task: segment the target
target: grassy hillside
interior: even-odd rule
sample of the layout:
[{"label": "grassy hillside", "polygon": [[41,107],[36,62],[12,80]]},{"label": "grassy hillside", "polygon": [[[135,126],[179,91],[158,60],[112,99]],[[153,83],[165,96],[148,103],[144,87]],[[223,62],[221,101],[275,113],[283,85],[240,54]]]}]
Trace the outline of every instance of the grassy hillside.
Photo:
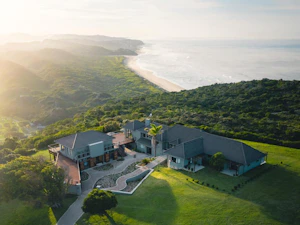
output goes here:
[{"label": "grassy hillside", "polygon": [[[165,167],[155,171],[138,189],[132,196],[117,195],[119,205],[109,213],[110,217],[102,216],[93,216],[86,214],[78,221],[77,225],[88,224],[137,224],[141,225],[160,224],[193,224],[197,225],[216,224],[240,224],[255,225],[259,224],[270,225],[290,224],[295,225],[300,223],[300,192],[299,188],[300,182],[300,151],[295,149],[265,144],[250,142],[246,143],[268,153],[268,164],[247,173],[240,177],[231,177],[219,173],[207,168],[195,173],[176,171]],[[243,186],[234,192],[231,191],[232,187],[239,184]],[[256,178],[246,184],[242,184],[252,176]],[[266,168],[270,168],[267,172],[262,173]],[[192,179],[200,181],[200,184],[196,183]],[[205,185],[201,185],[201,182],[205,182]],[[209,183],[209,187],[205,186]],[[272,166],[278,164],[278,166]]]},{"label": "grassy hillside", "polygon": [[[295,225],[300,224],[300,163],[300,150],[255,142],[243,141],[247,144],[264,152],[268,152],[268,164],[251,171],[239,177],[231,177],[219,173],[207,167],[197,173],[183,172],[161,167],[153,173],[137,190],[132,196],[117,195],[119,205],[108,213],[110,217],[84,214],[77,224],[81,225],[96,224],[140,224],[173,224],[243,224],[284,225],[288,224]],[[1,215],[0,224],[6,225],[10,224],[19,225],[55,224],[63,213],[76,198],[67,198],[62,209],[56,210],[48,208],[36,209],[17,200],[0,204]],[[239,184],[243,186],[232,193],[231,189]],[[248,179],[253,179],[246,183]]]},{"label": "grassy hillside", "polygon": [[138,96],[142,94],[160,93],[161,91],[148,82],[137,76],[129,70],[123,64],[123,56],[113,57],[102,57],[96,60],[89,60],[58,49],[44,49],[44,50],[29,52],[11,52],[4,55],[7,59],[14,61],[14,63],[9,61],[0,61],[0,77],[3,81],[0,85],[1,86],[0,97],[0,114],[7,116],[16,116],[39,123],[46,124],[52,123],[60,119],[71,117],[77,113],[82,112],[93,106],[100,105],[112,99],[126,99],[133,96]]},{"label": "grassy hillside", "polygon": [[25,88],[33,90],[40,90],[46,87],[47,87],[45,82],[38,76],[29,70],[24,67],[12,62],[4,60],[0,60],[0,80],[1,78],[0,87],[0,93],[2,93],[7,90]]}]

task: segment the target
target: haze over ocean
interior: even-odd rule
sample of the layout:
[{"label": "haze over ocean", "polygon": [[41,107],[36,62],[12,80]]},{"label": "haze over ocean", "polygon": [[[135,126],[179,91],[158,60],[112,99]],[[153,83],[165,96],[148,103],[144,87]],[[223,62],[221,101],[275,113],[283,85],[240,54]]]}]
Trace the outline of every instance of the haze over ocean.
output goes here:
[{"label": "haze over ocean", "polygon": [[191,89],[216,83],[227,83],[266,78],[272,79],[295,80],[300,80],[300,40],[151,40],[145,42],[146,44],[142,47],[141,52],[137,57],[137,65],[144,69],[152,71],[156,75],[172,82],[186,89]]}]

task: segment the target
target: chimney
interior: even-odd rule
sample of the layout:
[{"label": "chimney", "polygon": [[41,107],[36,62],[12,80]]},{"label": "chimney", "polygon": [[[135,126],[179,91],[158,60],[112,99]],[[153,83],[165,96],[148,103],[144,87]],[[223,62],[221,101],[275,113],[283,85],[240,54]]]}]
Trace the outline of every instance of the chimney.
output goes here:
[{"label": "chimney", "polygon": [[145,122],[145,126],[147,127],[151,126],[150,125],[151,120],[148,118],[146,118]]}]

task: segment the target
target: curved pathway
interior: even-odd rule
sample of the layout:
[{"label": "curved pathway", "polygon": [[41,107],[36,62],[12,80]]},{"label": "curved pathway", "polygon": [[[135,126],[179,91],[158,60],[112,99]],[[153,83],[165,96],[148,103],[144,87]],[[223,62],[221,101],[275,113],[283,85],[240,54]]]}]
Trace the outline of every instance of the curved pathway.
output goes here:
[{"label": "curved pathway", "polygon": [[116,186],[104,189],[105,190],[117,191],[121,191],[126,188],[127,184],[126,180],[127,181],[130,178],[135,177],[143,173],[148,170],[149,171],[159,164],[166,160],[168,158],[165,156],[158,156],[160,157],[155,157],[157,158],[145,166],[140,166],[139,168],[132,172],[128,174],[122,176],[118,178],[116,182]]},{"label": "curved pathway", "polygon": [[138,176],[139,175],[145,171],[148,170],[150,171],[149,168],[145,167],[141,167],[128,174],[122,176],[118,178],[116,182],[116,186],[104,189],[104,190],[117,191],[122,191],[125,187],[126,189],[127,183],[127,179]]},{"label": "curved pathway", "polygon": [[109,170],[103,171],[98,171],[91,168],[92,169],[86,170],[89,174],[89,179],[85,181],[82,182],[82,193],[77,199],[68,209],[59,220],[58,219],[57,225],[74,225],[77,221],[83,214],[81,207],[83,204],[84,199],[85,199],[88,194],[93,188],[96,182],[101,178],[108,175],[113,174],[119,173],[126,169],[129,165],[133,163],[141,160],[144,158],[150,157],[148,155],[140,153],[135,153],[136,157],[135,158],[133,154],[130,154],[124,158],[126,160],[122,161],[115,161],[111,163],[114,167],[115,168]]}]

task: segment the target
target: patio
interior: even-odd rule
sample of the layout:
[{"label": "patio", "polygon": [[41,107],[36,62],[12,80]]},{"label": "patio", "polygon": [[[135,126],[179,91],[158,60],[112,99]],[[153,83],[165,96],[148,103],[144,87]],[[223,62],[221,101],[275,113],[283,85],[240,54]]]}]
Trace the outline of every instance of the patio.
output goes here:
[{"label": "patio", "polygon": [[[191,172],[196,172],[200,170],[206,168],[202,165],[194,164],[188,164],[190,165],[186,166],[186,168],[183,168],[183,170]],[[189,168],[191,169],[188,169]]]},{"label": "patio", "polygon": [[221,171],[221,173],[226,175],[233,176],[238,176],[235,174],[237,174],[236,170],[229,169],[225,169]]}]

